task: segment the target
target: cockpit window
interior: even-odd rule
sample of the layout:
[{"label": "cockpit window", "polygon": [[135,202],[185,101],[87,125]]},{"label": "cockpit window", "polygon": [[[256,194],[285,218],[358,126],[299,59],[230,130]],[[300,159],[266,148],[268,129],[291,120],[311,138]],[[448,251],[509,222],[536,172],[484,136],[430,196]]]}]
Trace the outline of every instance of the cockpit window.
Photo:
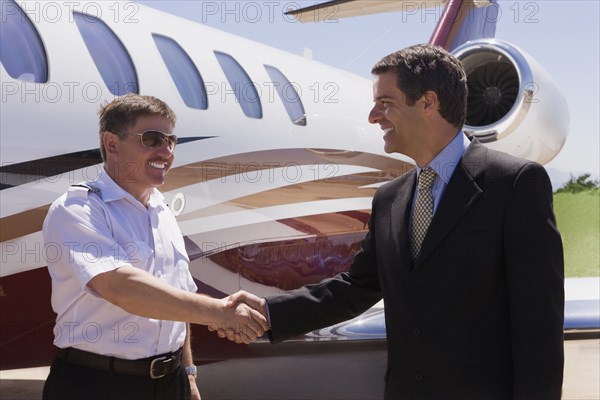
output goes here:
[{"label": "cockpit window", "polygon": [[208,102],[205,86],[201,76],[194,64],[192,60],[179,44],[172,39],[158,34],[152,34],[153,38],[157,47],[182,98],[188,107],[199,109],[208,109]]},{"label": "cockpit window", "polygon": [[307,121],[304,108],[300,97],[295,87],[278,68],[266,65],[265,68],[273,83],[276,91],[282,101],[291,120],[295,125],[306,126]]},{"label": "cockpit window", "polygon": [[88,50],[102,78],[112,94],[117,96],[129,93],[138,93],[138,81],[136,72],[132,61],[125,47],[115,34],[111,31],[107,25],[99,19],[95,17],[77,12],[73,12],[75,21]]},{"label": "cockpit window", "polygon": [[256,88],[247,73],[237,61],[230,55],[220,52],[214,51],[218,61],[226,76],[245,115],[251,118],[262,119],[262,105]]},{"label": "cockpit window", "polygon": [[44,83],[48,81],[48,64],[46,52],[42,41],[35,27],[29,18],[13,0],[0,0],[1,13],[2,23],[0,23],[0,60],[7,72],[12,78],[31,82]]}]

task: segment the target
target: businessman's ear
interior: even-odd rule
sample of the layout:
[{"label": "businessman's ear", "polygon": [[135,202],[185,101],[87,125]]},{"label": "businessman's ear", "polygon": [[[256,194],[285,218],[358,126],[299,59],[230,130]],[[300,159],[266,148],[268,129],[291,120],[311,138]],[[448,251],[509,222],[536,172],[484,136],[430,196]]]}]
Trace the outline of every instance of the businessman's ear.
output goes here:
[{"label": "businessman's ear", "polygon": [[419,99],[419,103],[422,111],[429,113],[433,111],[437,111],[439,107],[439,102],[438,97],[436,92],[432,91],[428,91],[423,94],[423,96]]}]

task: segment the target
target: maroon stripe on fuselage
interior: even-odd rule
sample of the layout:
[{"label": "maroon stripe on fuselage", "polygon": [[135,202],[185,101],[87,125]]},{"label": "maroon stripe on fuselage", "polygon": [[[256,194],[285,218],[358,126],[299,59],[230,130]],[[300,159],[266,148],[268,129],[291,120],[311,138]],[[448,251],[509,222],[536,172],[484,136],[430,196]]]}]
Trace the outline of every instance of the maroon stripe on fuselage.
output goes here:
[{"label": "maroon stripe on fuselage", "polygon": [[210,260],[223,268],[238,274],[251,281],[285,290],[290,290],[334,276],[349,269],[353,257],[360,249],[360,243],[365,233],[365,231],[329,235],[315,236],[291,240],[283,240],[245,245],[230,249],[208,256]]},{"label": "maroon stripe on fuselage", "polygon": [[447,48],[449,38],[453,30],[455,24],[460,18],[459,17],[463,0],[449,0],[447,5],[446,5],[439,21],[435,28],[429,41],[429,44]]},{"label": "maroon stripe on fuselage", "polygon": [[51,283],[47,268],[44,267],[7,276],[0,278],[0,369],[7,369],[49,365],[55,354],[55,348],[53,344],[54,335],[53,331],[56,315],[52,310],[50,301]]}]

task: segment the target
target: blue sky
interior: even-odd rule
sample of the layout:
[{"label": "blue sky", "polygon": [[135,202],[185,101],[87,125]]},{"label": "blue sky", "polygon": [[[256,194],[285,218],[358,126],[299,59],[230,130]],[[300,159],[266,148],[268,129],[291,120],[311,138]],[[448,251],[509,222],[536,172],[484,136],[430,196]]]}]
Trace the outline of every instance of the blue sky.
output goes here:
[{"label": "blue sky", "polygon": [[[549,72],[567,99],[570,113],[570,132],[565,145],[557,157],[545,166],[559,171],[600,173],[600,74],[599,70],[600,36],[599,27],[600,9],[598,0],[577,1],[559,0],[539,1],[499,1],[500,13],[495,37],[508,41],[529,53]],[[385,55],[409,45],[428,41],[440,14],[439,10],[420,11],[411,13],[392,13],[333,20],[327,22],[301,24],[282,14],[288,7],[309,6],[321,1],[166,1],[151,0],[140,3],[278,48],[301,55],[306,47],[312,49],[315,60],[370,78],[370,70],[373,64]]]}]

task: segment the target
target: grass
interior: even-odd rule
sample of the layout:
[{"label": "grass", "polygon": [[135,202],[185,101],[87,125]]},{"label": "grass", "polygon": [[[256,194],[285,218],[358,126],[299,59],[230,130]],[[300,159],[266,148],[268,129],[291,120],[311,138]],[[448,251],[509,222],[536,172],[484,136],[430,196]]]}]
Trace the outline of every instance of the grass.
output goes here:
[{"label": "grass", "polygon": [[600,276],[600,190],[588,190],[578,193],[558,193],[554,195],[554,209],[557,220],[557,224],[562,236],[565,261],[565,277],[581,277]]}]

